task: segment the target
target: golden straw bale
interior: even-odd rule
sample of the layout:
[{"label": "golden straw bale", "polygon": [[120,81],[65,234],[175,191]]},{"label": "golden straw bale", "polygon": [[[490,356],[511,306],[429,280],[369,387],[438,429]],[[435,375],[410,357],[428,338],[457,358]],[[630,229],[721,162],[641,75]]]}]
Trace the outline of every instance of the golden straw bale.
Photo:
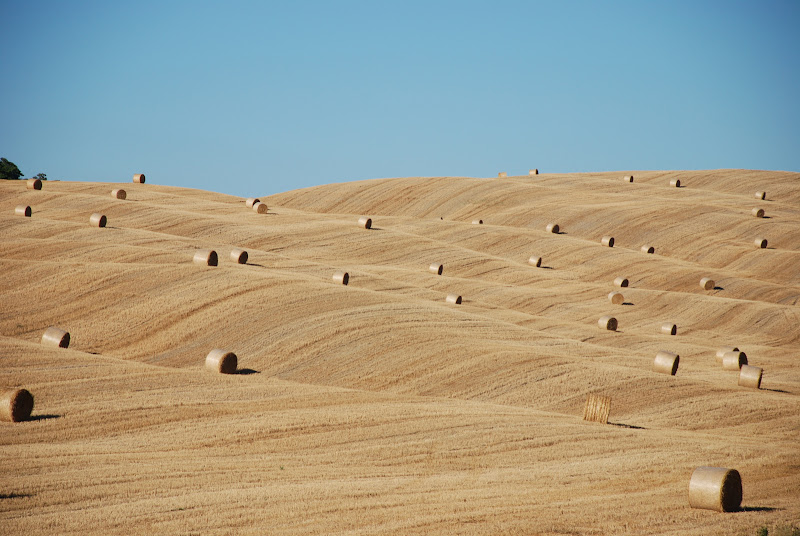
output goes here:
[{"label": "golden straw bale", "polygon": [[482,224],[484,223],[482,219],[477,219],[479,220],[474,220],[473,219],[472,224]]},{"label": "golden straw bale", "polygon": [[759,237],[754,240],[754,243],[757,248],[761,248],[762,249],[767,248],[768,243],[767,239],[761,238]]},{"label": "golden straw bale", "polygon": [[601,240],[602,245],[608,247],[613,247],[615,242],[615,238],[608,236],[603,236]]},{"label": "golden straw bale", "polygon": [[678,188],[680,188],[681,184],[681,181],[678,179],[674,179],[670,180],[670,186]]},{"label": "golden straw bale", "polygon": [[751,213],[754,217],[759,218],[764,218],[765,214],[765,213],[764,209],[760,208],[752,208]]},{"label": "golden straw bale", "polygon": [[611,397],[603,396],[592,394],[588,394],[586,402],[584,412],[583,420],[594,422],[598,422],[603,424],[607,424],[610,410]]},{"label": "golden straw bale", "polygon": [[29,206],[25,206],[19,205],[21,206],[16,206],[15,211],[15,215],[17,215],[27,217],[31,217],[32,213],[31,207]]},{"label": "golden straw bale", "polygon": [[535,256],[531,256],[528,261],[529,264],[538,267],[540,267],[542,263],[542,258],[540,257]]},{"label": "golden straw bale", "polygon": [[689,485],[689,504],[691,508],[714,510],[721,512],[731,512],[740,510],[742,498],[742,484],[739,472],[734,469],[715,467],[697,467],[692,474]]},{"label": "golden straw bale", "polygon": [[42,336],[41,343],[44,345],[64,348],[68,348],[71,339],[70,334],[66,331],[54,326],[51,326],[46,329]]},{"label": "golden straw bale", "polygon": [[442,275],[443,271],[443,265],[435,263],[434,263],[429,266],[429,271],[437,275]]},{"label": "golden straw bale", "polygon": [[661,332],[664,334],[673,335],[673,336],[677,334],[677,327],[675,324],[667,323],[666,323],[661,326]]},{"label": "golden straw bale", "polygon": [[618,277],[614,279],[614,285],[620,287],[628,287],[629,285],[629,280],[626,278],[620,277]]},{"label": "golden straw bale", "polygon": [[218,257],[216,251],[212,250],[198,250],[195,254],[193,258],[193,263],[197,264],[209,266],[218,266]]},{"label": "golden straw bale", "polygon": [[127,195],[125,190],[123,189],[115,189],[111,191],[111,196],[117,199],[124,200],[126,199]]},{"label": "golden straw bale", "polygon": [[529,175],[537,175],[539,174],[539,170],[537,169],[532,169],[530,170],[529,171]]},{"label": "golden straw bale", "polygon": [[702,278],[700,281],[700,287],[704,289],[705,290],[713,290],[715,286],[715,281],[709,278]]},{"label": "golden straw bale", "polygon": [[615,291],[608,294],[608,298],[611,303],[617,305],[623,304],[625,300],[623,294]]},{"label": "golden straw bale", "polygon": [[732,352],[727,352],[723,355],[722,364],[724,370],[740,370],[741,367],[748,364],[747,355],[743,352],[730,351]]},{"label": "golden straw bale", "polygon": [[371,218],[366,217],[363,217],[359,218],[358,222],[360,226],[366,229],[371,229],[372,225],[372,221]]},{"label": "golden straw bale", "polygon": [[42,188],[42,181],[39,179],[27,179],[26,184],[26,188],[30,190],[41,190]]},{"label": "golden straw bale", "polygon": [[546,231],[551,233],[558,234],[560,230],[560,229],[559,225],[554,223],[549,223],[546,227]]},{"label": "golden straw bale", "polygon": [[657,353],[653,363],[653,371],[656,372],[672,375],[676,374],[679,364],[679,355],[665,350],[662,350]]},{"label": "golden straw bale", "polygon": [[766,196],[766,192],[764,191],[759,191],[755,192],[755,198],[757,199],[764,200]]},{"label": "golden straw bale", "polygon": [[332,275],[332,280],[343,285],[348,285],[349,281],[349,273],[342,271],[337,271]]},{"label": "golden straw bale", "polygon": [[449,294],[446,298],[446,302],[448,303],[455,304],[461,304],[462,302],[462,296],[453,294]]},{"label": "golden straw bale", "polygon": [[642,253],[650,254],[654,254],[654,247],[647,245],[643,245],[640,249]]},{"label": "golden straw bale", "polygon": [[90,216],[89,221],[92,226],[101,227],[106,227],[107,221],[106,216],[98,213],[95,213]]},{"label": "golden straw bale", "polygon": [[259,214],[264,214],[268,212],[268,207],[265,203],[259,202],[253,203],[252,210],[255,212]]},{"label": "golden straw bale", "polygon": [[498,178],[507,178],[507,172],[499,172],[498,174]]},{"label": "golden straw bale", "polygon": [[227,374],[233,374],[237,371],[238,361],[237,356],[232,352],[220,349],[213,349],[207,356],[205,362],[205,367],[210,370],[218,373]]},{"label": "golden straw bale", "polygon": [[626,176],[622,179],[626,182],[630,183],[634,182],[634,177],[632,176]]},{"label": "golden straw bale", "polygon": [[618,324],[617,319],[611,316],[602,316],[598,321],[598,327],[605,330],[616,331]]},{"label": "golden straw bale", "polygon": [[245,202],[247,208],[251,208],[252,209],[255,204],[261,201],[260,200],[259,198],[247,198]]},{"label": "golden straw bale", "polygon": [[34,405],[34,399],[31,393],[25,389],[12,389],[0,391],[0,421],[13,422],[19,422],[28,420],[32,412]]},{"label": "golden straw bale", "polygon": [[716,351],[716,362],[721,364],[723,360],[724,354],[730,352],[738,352],[740,348],[733,346],[723,346]]},{"label": "golden straw bale", "polygon": [[145,175],[143,174],[134,174],[133,177],[133,183],[145,184]]},{"label": "golden straw bale", "polygon": [[238,248],[232,250],[230,254],[231,260],[239,264],[246,264],[248,260],[248,255],[247,251]]},{"label": "golden straw bale", "polygon": [[740,370],[738,382],[739,386],[757,389],[760,389],[761,380],[762,380],[763,368],[747,365],[743,365]]}]

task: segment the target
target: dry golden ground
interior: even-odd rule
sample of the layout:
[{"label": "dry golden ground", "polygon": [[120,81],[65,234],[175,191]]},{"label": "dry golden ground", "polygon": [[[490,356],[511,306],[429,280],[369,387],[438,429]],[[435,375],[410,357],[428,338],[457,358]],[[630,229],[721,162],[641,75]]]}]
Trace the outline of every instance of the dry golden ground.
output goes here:
[{"label": "dry golden ground", "polygon": [[[800,521],[800,173],[722,170],[702,172],[633,172],[635,183],[622,182],[631,172],[525,176],[498,179],[444,178],[385,179],[321,186],[262,198],[271,213],[258,215],[233,196],[150,184],[126,184],[127,200],[111,198],[112,184],[45,181],[42,191],[26,190],[24,181],[0,181],[0,267],[3,273],[0,318],[0,387],[25,387],[36,397],[32,421],[0,424],[0,533],[5,534],[615,534],[755,534],[757,528]],[[736,468],[742,475],[745,511],[725,514],[688,508],[688,482],[694,468],[704,465]],[[764,374],[761,391],[737,387],[738,373],[723,370],[714,353],[722,345],[737,345]],[[213,347],[234,351],[245,374],[219,375],[204,369],[204,358]],[[589,393],[612,397],[609,425],[581,421],[584,402]],[[676,376],[652,372],[653,357],[661,349],[681,354]],[[69,350],[42,346],[38,339],[51,324],[71,332]],[[216,249],[220,266],[207,267],[191,263],[196,249]],[[623,306],[608,302],[617,276],[630,278]],[[607,314],[619,319],[617,332],[598,329],[597,320]],[[87,216],[96,212],[108,216],[108,228],[90,227]],[[248,265],[229,260],[234,247],[249,251]],[[348,287],[331,281],[337,269],[351,273]],[[31,205],[32,218],[14,216],[15,205]],[[660,333],[665,322],[678,325],[676,337]],[[450,292],[465,297],[462,306],[444,302]],[[717,289],[702,291],[700,278],[714,278]],[[358,217],[373,217],[373,230],[358,227]],[[769,239],[768,250],[753,246],[756,235]],[[431,262],[445,265],[441,277],[427,270]],[[544,231],[550,221],[561,225],[561,235]],[[752,218],[753,207],[765,208],[767,219]],[[531,255],[543,257],[541,269],[527,264]],[[614,248],[602,247],[602,236],[614,236]],[[683,188],[669,188],[669,179],[680,178]],[[639,251],[643,244],[655,246],[655,255]],[[754,199],[756,190],[767,190],[766,201]]]}]

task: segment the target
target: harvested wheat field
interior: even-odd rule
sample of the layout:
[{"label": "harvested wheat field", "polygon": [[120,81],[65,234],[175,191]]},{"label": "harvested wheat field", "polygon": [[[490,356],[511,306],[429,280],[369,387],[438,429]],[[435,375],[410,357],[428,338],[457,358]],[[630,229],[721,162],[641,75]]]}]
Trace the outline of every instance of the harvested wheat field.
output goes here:
[{"label": "harvested wheat field", "polygon": [[[128,184],[125,201],[107,194],[120,184],[45,181],[41,190],[27,190],[25,181],[0,181],[0,264],[3,274],[0,320],[0,389],[26,388],[36,400],[30,420],[0,423],[0,534],[297,534],[754,535],[759,528],[800,524],[800,173],[739,170],[652,172],[634,170],[614,173],[542,174],[483,179],[450,177],[383,179],[322,186],[259,198],[270,210],[261,215],[246,207],[243,198],[155,184]],[[738,470],[743,489],[742,510],[728,513],[689,508],[689,481],[698,466]],[[739,387],[739,370],[725,370],[715,357],[720,347],[736,345],[763,374],[760,388]],[[206,356],[215,348],[236,354],[235,374],[220,374],[205,367]],[[608,424],[582,420],[589,394],[610,398]],[[681,356],[675,376],[653,371],[653,360],[660,350]],[[50,325],[70,332],[69,348],[40,343]],[[608,301],[618,276],[630,280],[620,305]],[[192,262],[198,250],[218,252],[216,267]],[[93,212],[108,216],[107,228],[86,225]],[[603,315],[618,319],[616,331],[597,328]],[[19,205],[32,206],[32,218],[14,216]],[[339,270],[351,276],[347,286],[330,279]],[[247,250],[246,264],[230,259],[233,250]],[[374,220],[371,230],[355,224],[366,213]],[[665,322],[681,327],[674,337],[661,331]],[[464,297],[461,306],[445,302],[449,293]],[[756,236],[769,239],[766,249],[752,247]],[[753,207],[764,208],[768,218],[752,218]],[[441,276],[428,270],[432,262],[446,267]],[[538,268],[527,263],[532,254],[545,259]],[[654,246],[656,254],[641,255],[641,244]],[[601,239],[614,234],[614,248],[602,246]],[[713,289],[700,288],[701,278],[713,279]],[[558,221],[558,235],[545,229]]]}]

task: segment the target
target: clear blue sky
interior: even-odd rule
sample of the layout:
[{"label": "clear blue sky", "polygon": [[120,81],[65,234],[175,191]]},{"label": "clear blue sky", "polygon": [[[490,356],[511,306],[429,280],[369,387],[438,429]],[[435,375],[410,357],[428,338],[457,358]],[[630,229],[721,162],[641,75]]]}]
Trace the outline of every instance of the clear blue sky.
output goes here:
[{"label": "clear blue sky", "polygon": [[148,182],[205,189],[239,195],[263,195],[312,185],[379,177],[520,174],[535,166],[542,172],[670,169],[750,168],[800,171],[800,1],[558,1],[540,2],[468,1],[226,1],[66,1],[0,0],[0,62],[4,75],[0,91],[0,154],[18,165],[27,177],[43,171],[53,180],[129,181],[134,172],[146,173]]}]

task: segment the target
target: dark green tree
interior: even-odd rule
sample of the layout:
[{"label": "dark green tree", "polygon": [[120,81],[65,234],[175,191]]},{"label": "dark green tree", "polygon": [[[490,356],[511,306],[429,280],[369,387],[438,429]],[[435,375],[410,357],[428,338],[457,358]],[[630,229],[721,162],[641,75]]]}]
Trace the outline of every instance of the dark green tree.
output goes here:
[{"label": "dark green tree", "polygon": [[0,159],[0,179],[18,180],[23,174],[16,165],[9,161],[4,157]]},{"label": "dark green tree", "polygon": [[47,180],[46,174],[44,173],[39,173],[32,178],[42,180]]}]

